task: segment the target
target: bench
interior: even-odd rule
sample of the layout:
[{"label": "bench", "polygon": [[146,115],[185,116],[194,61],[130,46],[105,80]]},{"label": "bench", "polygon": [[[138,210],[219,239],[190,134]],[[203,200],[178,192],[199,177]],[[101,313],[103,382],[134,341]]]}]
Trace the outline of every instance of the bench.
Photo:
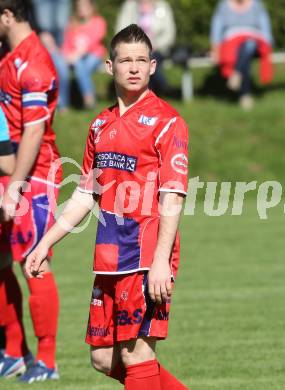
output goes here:
[{"label": "bench", "polygon": [[[206,56],[207,57],[192,57],[188,59],[187,64],[184,69],[181,80],[181,88],[182,98],[184,102],[188,102],[192,100],[194,96],[193,77],[192,69],[199,68],[206,68],[213,67],[213,63],[210,57]],[[272,54],[272,60],[273,64],[278,64],[285,63],[285,52],[276,52]],[[171,66],[172,61],[168,58],[165,65],[167,67]]]}]

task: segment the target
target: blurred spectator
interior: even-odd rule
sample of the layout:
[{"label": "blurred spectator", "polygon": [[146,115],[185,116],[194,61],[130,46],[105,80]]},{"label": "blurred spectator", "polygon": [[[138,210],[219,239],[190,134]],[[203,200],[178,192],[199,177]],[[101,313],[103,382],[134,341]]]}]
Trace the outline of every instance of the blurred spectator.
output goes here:
[{"label": "blurred spectator", "polygon": [[155,73],[151,78],[150,87],[157,92],[168,93],[170,88],[161,67],[163,60],[168,54],[175,41],[176,33],[176,27],[172,10],[167,1],[161,0],[126,0],[122,5],[118,15],[115,29],[115,33],[132,23],[138,24],[147,34],[152,42],[154,50],[153,56],[157,61],[157,68]]},{"label": "blurred spectator", "polygon": [[63,38],[63,33],[68,21],[70,13],[70,0],[32,0],[34,15],[36,26],[38,30],[48,32],[52,35],[55,40],[57,45],[61,45]]},{"label": "blurred spectator", "polygon": [[106,34],[106,23],[103,17],[97,13],[94,1],[90,0],[75,0],[75,12],[67,26],[64,36],[62,48],[58,48],[50,35],[45,33],[41,35],[43,42],[51,53],[59,75],[60,84],[59,89],[59,109],[63,111],[69,107],[70,103],[70,69],[74,68],[74,74],[83,98],[84,107],[87,109],[93,109],[95,105],[95,89],[92,79],[92,75],[102,62],[102,58],[105,56],[106,50],[102,42]]},{"label": "blurred spectator", "polygon": [[261,81],[265,83],[271,81],[272,77],[271,53],[273,40],[271,30],[271,26],[268,14],[260,0],[221,0],[218,5],[213,16],[211,26],[211,51],[212,57],[215,63],[219,64],[223,76],[227,78],[227,85],[229,89],[240,92],[240,103],[244,109],[250,109],[253,105],[253,100],[251,96],[251,89],[250,66],[252,60],[257,54],[261,59],[261,64],[260,71]]}]

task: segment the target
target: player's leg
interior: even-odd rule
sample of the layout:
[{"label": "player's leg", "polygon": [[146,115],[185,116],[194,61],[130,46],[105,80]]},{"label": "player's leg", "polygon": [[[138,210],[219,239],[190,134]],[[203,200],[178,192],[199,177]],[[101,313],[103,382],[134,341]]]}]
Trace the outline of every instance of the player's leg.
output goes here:
[{"label": "player's leg", "polygon": [[[0,362],[0,376],[11,377],[24,372],[26,368],[26,363],[30,362],[32,357],[28,349],[23,325],[22,310],[22,293],[17,279],[14,273],[12,265],[11,254],[6,245],[2,245],[3,238],[7,245],[8,239],[4,237],[5,229],[2,224],[0,237],[1,245],[0,280],[0,325],[3,326],[5,333],[5,348],[4,353],[1,357]],[[7,233],[10,232],[7,225]]]},{"label": "player's leg", "polygon": [[91,363],[94,369],[95,369],[99,372],[103,373],[113,379],[117,380],[123,384],[125,380],[125,368],[121,360],[120,353],[120,348],[118,344],[113,345],[115,346],[103,347],[93,347],[92,345],[90,350],[91,356]]},{"label": "player's leg", "polygon": [[[30,293],[29,300],[29,307],[35,335],[38,341],[37,350],[34,363],[20,379],[21,381],[30,383],[37,380],[58,379],[58,375],[55,356],[56,352],[56,342],[57,326],[59,310],[59,298],[56,283],[49,262],[44,263],[44,274],[41,280],[36,278],[26,279]],[[54,222],[54,218],[55,202],[59,191],[53,187],[49,189],[45,183],[37,182],[32,180],[30,191],[23,194],[22,202],[29,205],[27,212],[21,218],[21,225],[19,225],[19,231],[25,239],[22,246],[18,245],[18,257],[25,258],[35,245],[42,237],[44,233]],[[49,259],[53,253],[49,252]],[[20,264],[24,266],[24,260]],[[49,193],[51,189],[53,196]]]},{"label": "player's leg", "polygon": [[126,369],[125,388],[127,390],[145,390],[156,389],[161,390],[161,386],[158,361],[157,363],[155,352],[156,338],[139,338],[134,340],[124,341],[120,343],[121,359]]},{"label": "player's leg", "polygon": [[116,278],[108,275],[97,275],[94,281],[91,298],[89,316],[86,337],[86,342],[90,345],[91,361],[92,366],[98,371],[112,378],[124,383],[125,373],[125,369],[121,361],[119,348],[118,344],[114,344],[114,320],[113,316],[115,304],[114,297],[114,285],[116,281]]},{"label": "player's leg", "polygon": [[35,359],[37,361],[43,362],[49,369],[55,369],[56,365],[56,339],[59,308],[59,298],[56,283],[49,263],[45,263],[44,268],[45,266],[43,277],[42,279],[32,278],[27,280],[28,287],[30,292],[29,303],[30,311],[35,335],[38,340],[38,344],[37,353]]},{"label": "player's leg", "polygon": [[117,359],[116,354],[114,356],[114,350],[113,346],[105,347],[98,347],[90,346],[90,352],[91,364],[93,368],[97,371],[105,374],[108,375],[111,371]]},{"label": "player's leg", "polygon": [[187,388],[166,370],[156,361],[155,352],[156,339],[165,339],[167,336],[171,300],[158,305],[154,304],[151,300],[148,293],[147,278],[147,272],[138,272],[140,273],[131,274],[120,278],[116,285],[116,300],[118,303],[116,315],[116,328],[117,340],[121,346],[122,359],[126,367],[127,379],[129,371],[131,375],[142,376],[144,371],[149,374],[150,379],[144,379],[149,382],[157,380],[156,376],[159,375],[161,390],[185,390]]},{"label": "player's leg", "polygon": [[121,347],[121,355],[122,361],[126,369],[125,386],[125,390],[140,389],[150,389],[154,388],[162,390],[187,390],[187,387],[183,384],[163,367],[156,359],[155,350],[156,338],[138,338],[138,339],[120,343]]}]

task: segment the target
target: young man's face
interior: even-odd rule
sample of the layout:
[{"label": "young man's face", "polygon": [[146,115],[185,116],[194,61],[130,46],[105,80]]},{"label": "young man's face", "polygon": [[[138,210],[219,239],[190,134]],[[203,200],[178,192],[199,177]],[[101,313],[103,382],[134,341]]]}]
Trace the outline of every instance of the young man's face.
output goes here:
[{"label": "young man's face", "polygon": [[112,61],[107,61],[107,72],[113,75],[116,86],[121,92],[130,93],[130,92],[137,93],[143,92],[148,86],[150,76],[155,72],[156,65],[156,61],[150,59],[149,49],[146,44],[139,42],[132,43],[121,43],[116,46],[116,58]]}]

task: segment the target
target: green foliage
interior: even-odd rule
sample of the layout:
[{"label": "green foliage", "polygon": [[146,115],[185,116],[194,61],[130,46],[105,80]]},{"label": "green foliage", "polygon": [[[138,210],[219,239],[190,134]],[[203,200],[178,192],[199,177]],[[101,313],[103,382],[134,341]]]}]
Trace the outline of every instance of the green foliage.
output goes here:
[{"label": "green foliage", "polygon": [[[195,53],[206,53],[209,47],[209,33],[211,17],[218,1],[214,0],[168,0],[173,7],[178,30],[177,43],[188,45],[191,44]],[[264,0],[264,4],[266,5],[271,17],[276,48],[280,49],[284,47],[285,33],[285,4],[284,0]],[[106,17],[109,26],[108,33],[108,42],[113,34],[116,17],[119,8],[122,1],[118,0],[96,0],[99,11]]]},{"label": "green foliage", "polygon": [[283,49],[284,49],[285,43],[285,4],[284,0],[267,0],[263,2],[266,4],[268,10],[271,17],[272,26],[274,39],[275,39],[275,47],[278,49],[282,48]]}]

